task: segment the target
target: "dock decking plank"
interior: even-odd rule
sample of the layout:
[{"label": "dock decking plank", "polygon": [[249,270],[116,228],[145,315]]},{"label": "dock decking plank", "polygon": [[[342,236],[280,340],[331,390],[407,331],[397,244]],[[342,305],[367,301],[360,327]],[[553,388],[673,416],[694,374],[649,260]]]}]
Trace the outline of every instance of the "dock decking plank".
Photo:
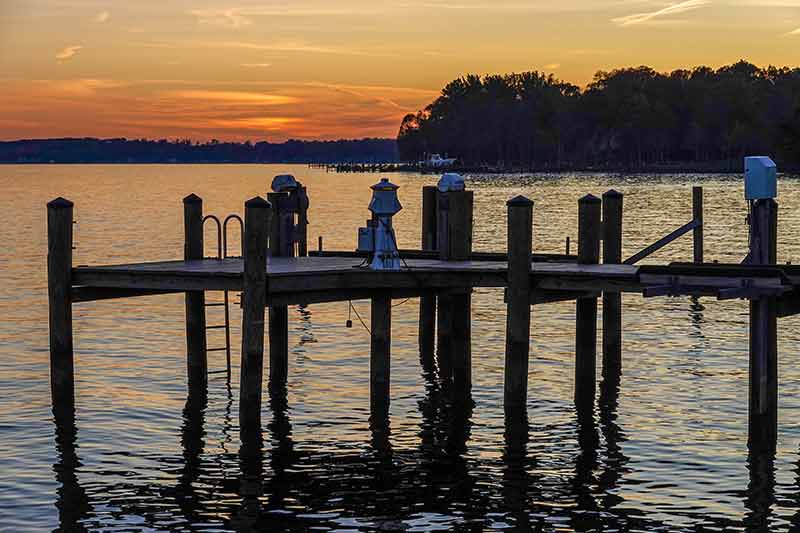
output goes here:
[{"label": "dock decking plank", "polygon": [[[291,299],[287,293],[326,293],[326,299],[331,297],[331,291],[347,292],[391,289],[405,291],[440,290],[459,287],[505,287],[507,283],[507,262],[492,260],[446,261],[435,259],[408,259],[400,271],[372,271],[365,265],[361,257],[269,257],[266,263],[269,293]],[[535,263],[531,267],[532,286],[538,290],[640,292],[646,287],[669,284],[696,290],[705,288],[712,294],[719,289],[740,287],[745,279],[753,287],[776,287],[789,284],[789,278],[776,268],[765,269],[739,268],[735,265],[720,265],[711,267],[686,265],[638,266],[615,264]],[[99,266],[80,266],[73,269],[73,286],[172,291],[191,290],[241,290],[243,286],[242,258],[182,260]]]}]

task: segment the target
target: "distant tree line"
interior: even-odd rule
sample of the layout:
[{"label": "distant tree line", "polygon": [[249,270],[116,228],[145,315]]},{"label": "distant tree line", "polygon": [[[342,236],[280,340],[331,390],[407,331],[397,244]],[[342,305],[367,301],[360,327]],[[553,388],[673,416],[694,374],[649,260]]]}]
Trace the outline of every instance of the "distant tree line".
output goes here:
[{"label": "distant tree line", "polygon": [[222,142],[214,140],[200,143],[187,140],[146,140],[80,138],[28,140],[0,142],[0,162],[7,163],[294,163],[385,162],[397,162],[397,148],[395,139],[380,139],[374,138],[355,140],[317,141],[290,140],[282,143],[256,142]]},{"label": "distant tree line", "polygon": [[800,168],[800,68],[759,67],[743,61],[716,70],[706,67],[660,73],[646,66],[598,72],[585,90],[540,72],[484,76],[468,75],[448,83],[438,98],[422,110],[403,119],[397,139],[401,160],[414,161],[434,152],[458,158],[462,165],[496,165],[502,168],[584,168],[641,169],[676,166],[711,170],[740,169],[743,155],[771,155],[782,168]]}]

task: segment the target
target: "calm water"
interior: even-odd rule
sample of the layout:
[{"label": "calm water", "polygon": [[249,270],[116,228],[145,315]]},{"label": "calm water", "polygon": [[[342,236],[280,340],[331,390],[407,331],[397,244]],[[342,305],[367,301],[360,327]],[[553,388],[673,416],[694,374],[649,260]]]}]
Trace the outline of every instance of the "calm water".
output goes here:
[{"label": "calm water", "polygon": [[[76,264],[178,258],[182,252],[182,197],[193,191],[204,198],[207,213],[241,212],[243,200],[265,191],[273,174],[290,170],[307,185],[311,197],[310,236],[324,235],[326,249],[353,249],[376,175],[345,175],[292,166],[1,166],[0,171],[0,243],[0,528],[7,530],[226,530],[259,527],[265,530],[400,531],[488,530],[607,531],[789,530],[800,525],[800,379],[798,318],[780,321],[780,432],[776,457],[748,457],[746,445],[747,395],[747,310],[745,302],[624,296],[624,373],[618,402],[605,402],[592,423],[579,426],[572,405],[574,303],[551,304],[534,309],[527,430],[505,432],[502,405],[505,311],[500,290],[476,290],[473,306],[473,409],[453,409],[435,378],[419,368],[415,299],[394,310],[390,427],[369,427],[368,336],[361,326],[346,330],[347,303],[290,308],[290,374],[287,396],[265,399],[263,440],[242,446],[238,434],[238,350],[234,351],[234,377],[229,385],[221,374],[210,378],[207,401],[187,401],[182,296],[174,295],[75,305],[74,316],[77,404],[76,427],[55,427],[49,405],[47,324],[45,202],[60,194],[76,202]],[[691,185],[701,179],[706,187],[706,260],[739,261],[746,250],[742,185],[737,177],[578,175],[475,177],[475,249],[496,251],[505,247],[505,200],[522,193],[535,200],[535,250],[561,252],[566,235],[576,239],[577,198],[613,187],[625,193],[625,256],[691,218]],[[800,181],[780,181],[780,260],[800,259]],[[395,221],[401,247],[419,246],[419,193],[434,177],[394,174],[405,208]],[[647,261],[687,260],[691,253],[691,239],[686,237]],[[238,346],[239,308],[235,308],[233,346]],[[224,356],[211,355],[210,367],[224,368]],[[369,302],[356,302],[359,313],[368,320]]]}]

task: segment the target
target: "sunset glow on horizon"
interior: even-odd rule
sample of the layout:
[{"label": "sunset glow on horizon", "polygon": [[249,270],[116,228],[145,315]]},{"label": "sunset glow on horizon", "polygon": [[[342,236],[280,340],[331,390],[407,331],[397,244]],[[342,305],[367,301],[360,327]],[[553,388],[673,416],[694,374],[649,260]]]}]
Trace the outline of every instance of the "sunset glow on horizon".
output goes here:
[{"label": "sunset glow on horizon", "polygon": [[644,64],[661,71],[704,65],[715,67],[745,59],[759,65],[800,65],[800,0],[583,0],[490,2],[486,0],[296,0],[289,2],[242,0],[229,3],[198,1],[4,0],[0,7],[0,139],[68,137],[188,138],[194,140],[265,140],[394,137],[404,114],[420,109],[436,97],[445,83],[468,73],[485,74],[540,70],[584,87],[597,71]]}]

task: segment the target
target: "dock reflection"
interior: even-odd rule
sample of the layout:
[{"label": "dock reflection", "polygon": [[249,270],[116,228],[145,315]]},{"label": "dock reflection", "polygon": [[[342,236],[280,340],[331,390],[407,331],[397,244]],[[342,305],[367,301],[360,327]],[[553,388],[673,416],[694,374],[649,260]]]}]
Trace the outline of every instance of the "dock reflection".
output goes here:
[{"label": "dock reflection", "polygon": [[528,457],[528,446],[531,430],[527,413],[521,410],[517,410],[508,414],[505,418],[505,446],[503,454],[503,468],[502,489],[503,501],[508,513],[514,522],[513,526],[520,531],[526,531],[531,530],[529,491],[535,487],[529,471],[533,468],[532,461]]},{"label": "dock reflection", "polygon": [[185,519],[191,523],[197,519],[197,512],[202,508],[202,502],[200,496],[196,491],[196,484],[203,468],[202,459],[205,449],[205,414],[208,403],[207,388],[203,387],[191,387],[183,412],[183,421],[181,429],[182,463],[174,498]]},{"label": "dock reflection", "polygon": [[[397,444],[388,412],[373,413],[360,450],[341,451],[327,438],[304,437],[302,446],[295,441],[286,388],[270,390],[269,401],[271,416],[266,427],[240,433],[239,449],[225,452],[230,440],[232,395],[193,389],[187,396],[180,431],[180,452],[161,458],[161,473],[174,476],[172,486],[121,479],[109,471],[109,482],[103,483],[103,472],[92,472],[93,490],[87,495],[78,478],[77,430],[72,412],[55,417],[57,460],[53,467],[59,486],[56,497],[61,531],[81,531],[99,526],[111,526],[128,516],[140,516],[155,528],[205,523],[224,530],[306,530],[311,527],[365,530],[385,529],[404,530],[427,526],[456,530],[480,530],[493,523],[513,531],[547,530],[553,517],[575,531],[669,529],[666,525],[625,508],[620,492],[630,459],[624,453],[625,433],[618,423],[619,387],[602,386],[597,411],[575,419],[576,454],[559,455],[536,441],[551,430],[533,425],[524,409],[505,416],[502,454],[497,458],[483,457],[473,452],[473,402],[455,402],[446,384],[423,368],[425,393],[419,400],[419,445],[410,449]],[[702,526],[743,526],[749,531],[767,531],[775,518],[775,454],[749,454],[749,483],[742,498],[747,514],[739,523],[706,517]],[[215,405],[226,412],[224,424],[209,434],[209,411]],[[125,510],[111,515],[95,515],[92,504]],[[209,443],[215,434],[221,437],[221,450],[214,453]],[[800,518],[793,517],[794,527],[800,526]]]},{"label": "dock reflection", "polygon": [[776,484],[775,471],[775,453],[771,451],[759,451],[751,450],[748,455],[747,466],[749,473],[749,481],[745,495],[744,504],[747,511],[744,521],[747,531],[770,531],[770,519],[773,515],[773,507],[776,502],[775,489]]},{"label": "dock reflection", "polygon": [[59,529],[63,531],[87,531],[86,526],[82,522],[90,515],[92,508],[87,495],[78,478],[77,469],[82,466],[77,453],[77,431],[74,408],[54,409],[55,437],[57,460],[53,467],[56,480],[59,485],[55,504],[58,511]]}]

